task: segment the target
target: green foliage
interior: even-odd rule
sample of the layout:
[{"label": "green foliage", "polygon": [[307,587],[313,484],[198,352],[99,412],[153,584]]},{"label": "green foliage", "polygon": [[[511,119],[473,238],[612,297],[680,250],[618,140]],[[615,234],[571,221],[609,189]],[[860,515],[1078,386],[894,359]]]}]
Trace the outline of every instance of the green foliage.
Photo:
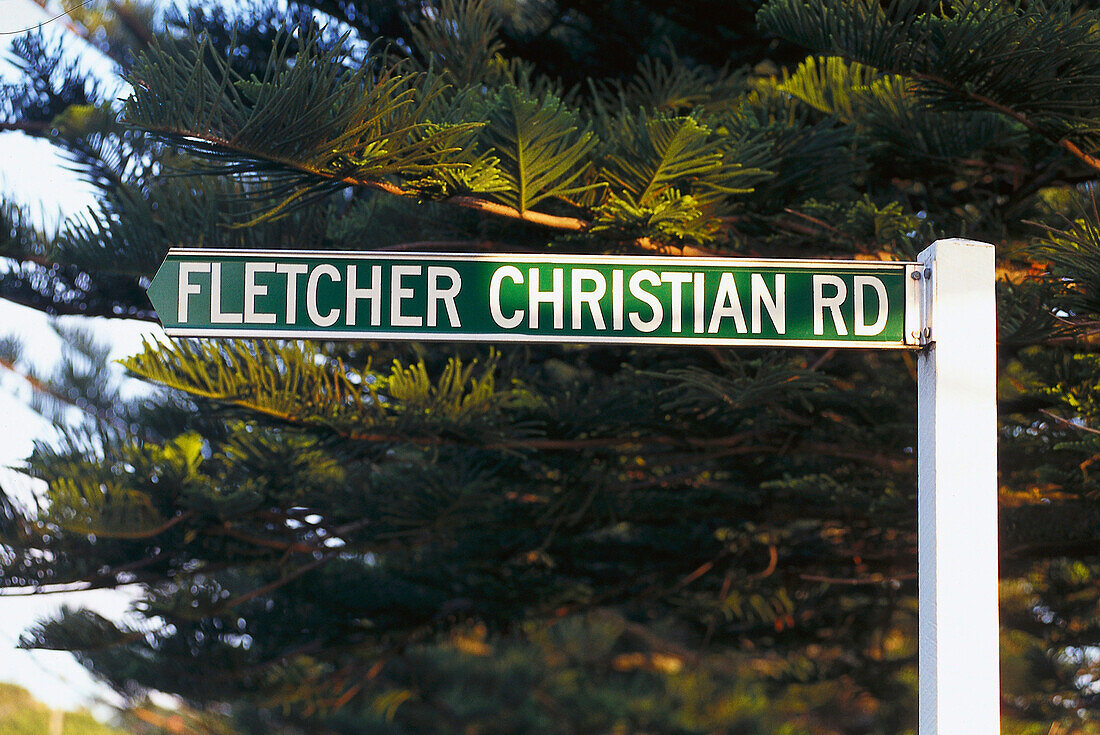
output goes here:
[{"label": "green foliage", "polygon": [[594,134],[581,124],[576,113],[566,108],[563,102],[548,93],[541,99],[532,98],[508,84],[487,101],[486,123],[481,140],[501,158],[503,179],[508,187],[492,197],[522,213],[548,198],[567,199],[593,187],[575,184],[585,173],[588,157],[595,143]]},{"label": "green foliage", "polygon": [[[245,172],[262,175],[267,195],[283,199],[273,213],[290,204],[317,199],[350,182],[379,182],[388,175],[415,177],[433,169],[464,168],[463,150],[479,124],[429,125],[423,114],[445,87],[440,77],[407,69],[381,70],[372,62],[359,63],[357,70],[348,70],[350,48],[343,42],[326,49],[317,30],[305,29],[296,54],[290,54],[289,35],[276,40],[262,77],[243,78],[231,61],[216,52],[208,39],[195,39],[177,54],[157,46],[135,66],[132,77],[136,92],[127,108],[126,120],[158,134],[188,150],[208,154],[217,161],[222,142],[236,153],[240,162],[215,169],[224,173]],[[172,89],[167,98],[153,91]]]},{"label": "green foliage", "polygon": [[625,81],[612,79],[604,88],[599,89],[598,101],[608,107],[619,107],[627,111],[644,110],[670,114],[680,114],[703,108],[710,112],[719,112],[728,105],[728,100],[734,99],[746,90],[744,75],[741,71],[727,68],[716,70],[703,66],[690,66],[671,49],[667,60],[646,56],[639,61],[636,75]]},{"label": "green foliage", "polygon": [[499,69],[503,47],[498,35],[502,21],[493,13],[489,3],[472,0],[444,0],[437,10],[412,27],[413,46],[424,53],[428,67],[441,67],[458,87],[465,87],[480,83]]},{"label": "green foliage", "polygon": [[[157,392],[127,401],[104,380],[104,352],[78,332],[65,332],[74,349],[55,377],[30,373],[15,340],[0,342],[0,357],[41,384],[39,408],[64,426],[74,404],[85,409],[60,441],[36,448],[29,470],[48,484],[39,507],[27,509],[0,492],[0,587],[139,587],[132,624],[69,609],[29,631],[24,644],[76,651],[87,668],[131,697],[149,731],[163,714],[141,699],[146,688],[186,697],[178,726],[201,732],[774,733],[913,732],[916,646],[913,355],[900,353],[550,346],[198,341],[151,343],[125,367]],[[1100,221],[1095,211],[1097,12],[1092,3],[779,0],[753,2],[371,2],[308,0],[234,19],[227,10],[194,8],[152,32],[155,44],[119,32],[110,11],[87,19],[114,39],[135,91],[120,109],[38,41],[17,47],[25,77],[3,99],[0,122],[51,139],[101,194],[95,207],[44,233],[20,206],[3,204],[0,295],[49,311],[152,317],[141,288],[169,247],[623,252],[910,259],[937,236],[968,236],[998,244],[1004,731],[1088,731],[1095,723],[1099,614],[1095,459],[1100,453],[1097,343]]]},{"label": "green foliage", "polygon": [[779,88],[791,94],[812,107],[851,124],[865,116],[867,105],[877,98],[893,94],[899,79],[879,73],[871,67],[856,63],[849,63],[839,57],[808,57]]},{"label": "green foliage", "polygon": [[501,425],[505,409],[522,402],[524,393],[520,387],[497,391],[494,376],[496,358],[491,354],[479,377],[473,374],[477,363],[464,366],[458,358],[449,361],[436,382],[430,379],[423,362],[406,367],[396,360],[388,372],[348,368],[340,361],[328,361],[315,344],[233,341],[223,342],[177,341],[170,347],[147,344],[144,352],[126,361],[127,367],[139,377],[200,398],[217,400],[289,424],[322,427],[343,436],[395,441],[427,432],[485,438],[484,431],[505,437],[517,428]]},{"label": "green foliage", "polygon": [[1071,314],[1100,314],[1100,257],[1096,246],[1100,243],[1100,213],[1094,197],[1087,207],[1076,203],[1077,218],[1069,222],[1062,228],[1047,227],[1047,235],[1036,249],[1051,262],[1053,279],[1057,279],[1059,286],[1059,306]]},{"label": "green foliage", "polygon": [[854,155],[850,148],[855,131],[830,119],[813,119],[808,108],[795,104],[790,95],[781,92],[775,84],[764,83],[744,98],[728,119],[723,120],[732,137],[758,141],[765,146],[765,158],[761,166],[774,174],[756,196],[746,203],[750,209],[771,213],[812,196],[830,195],[839,197],[853,192],[852,185],[866,165]]},{"label": "green foliage", "polygon": [[83,107],[95,103],[100,95],[91,77],[67,56],[60,44],[49,44],[41,33],[29,33],[13,39],[9,58],[26,78],[24,83],[5,83],[1,88],[5,92],[0,97],[0,113],[7,119],[17,119],[25,125],[37,124],[45,125],[72,106]]},{"label": "green foliage", "polygon": [[645,111],[633,115],[625,113],[613,123],[615,147],[605,154],[602,174],[611,185],[610,198],[601,207],[592,231],[610,230],[616,226],[642,233],[653,232],[676,239],[711,240],[722,224],[718,215],[730,211],[723,205],[728,196],[752,192],[754,184],[768,177],[761,169],[743,167],[742,160],[762,157],[759,143],[742,139],[731,142],[729,134],[720,134],[691,117],[650,116]]},{"label": "green foliage", "polygon": [[25,209],[10,202],[4,202],[0,213],[0,255],[13,260],[27,260],[44,257],[46,237],[34,227]]},{"label": "green foliage", "polygon": [[944,4],[922,0],[893,0],[889,3],[791,0],[772,0],[762,8],[758,18],[764,28],[805,46],[909,77],[926,100],[945,108],[994,109],[1045,133],[1056,140],[1066,136],[1092,147],[1097,130],[1090,115],[1097,92],[1100,40],[1097,36],[1095,9],[1077,9],[1074,3],[1063,0],[1036,3],[963,1]]},{"label": "green foliage", "polygon": [[988,148],[1020,145],[1021,125],[995,112],[943,110],[931,108],[920,96],[917,88],[903,76],[883,74],[871,67],[837,57],[809,57],[779,87],[815,109],[869,132],[868,140],[889,145],[891,161],[896,166],[896,156],[903,156],[918,163],[933,158],[957,159]]}]

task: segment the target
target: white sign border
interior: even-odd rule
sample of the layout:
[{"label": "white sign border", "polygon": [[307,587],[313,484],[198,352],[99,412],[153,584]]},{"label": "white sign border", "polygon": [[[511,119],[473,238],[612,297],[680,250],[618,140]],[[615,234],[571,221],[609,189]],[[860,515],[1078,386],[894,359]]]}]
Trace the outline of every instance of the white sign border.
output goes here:
[{"label": "white sign border", "polygon": [[259,326],[228,325],[224,328],[164,327],[167,336],[183,338],[286,339],[507,343],[550,344],[584,344],[682,346],[830,348],[890,350],[911,350],[920,348],[924,341],[920,327],[922,290],[921,283],[912,276],[925,268],[919,262],[852,260],[728,258],[685,258],[665,256],[633,256],[554,253],[547,255],[531,253],[506,254],[490,253],[485,254],[430,252],[255,250],[216,248],[171,248],[166,257],[203,257],[245,259],[252,257],[324,260],[330,258],[365,260],[410,260],[447,259],[465,261],[512,262],[558,264],[623,264],[687,268],[695,266],[806,270],[825,269],[860,270],[904,269],[905,279],[903,342],[879,342],[871,340],[798,340],[721,337],[658,337],[507,333],[436,333],[371,330],[269,329]]}]

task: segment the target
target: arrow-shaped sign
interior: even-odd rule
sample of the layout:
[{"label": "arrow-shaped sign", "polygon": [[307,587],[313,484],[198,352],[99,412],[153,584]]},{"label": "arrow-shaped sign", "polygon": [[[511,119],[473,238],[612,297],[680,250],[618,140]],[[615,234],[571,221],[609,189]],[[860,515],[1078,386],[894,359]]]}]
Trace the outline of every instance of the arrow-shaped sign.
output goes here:
[{"label": "arrow-shaped sign", "polygon": [[172,249],[151,284],[148,293],[166,331],[171,336],[674,344],[872,347],[919,347],[920,266],[910,263],[854,261],[810,261],[559,255],[396,254],[359,252]]}]

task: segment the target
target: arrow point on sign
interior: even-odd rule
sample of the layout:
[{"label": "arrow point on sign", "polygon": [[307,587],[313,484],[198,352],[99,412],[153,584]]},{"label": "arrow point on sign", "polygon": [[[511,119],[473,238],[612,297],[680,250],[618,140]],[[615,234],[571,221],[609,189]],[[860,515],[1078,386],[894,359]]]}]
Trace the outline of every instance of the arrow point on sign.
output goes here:
[{"label": "arrow point on sign", "polygon": [[147,294],[152,305],[157,314],[158,321],[164,326],[174,302],[173,295],[173,278],[169,271],[175,271],[168,263],[169,258],[166,257],[151,281],[147,290]]}]

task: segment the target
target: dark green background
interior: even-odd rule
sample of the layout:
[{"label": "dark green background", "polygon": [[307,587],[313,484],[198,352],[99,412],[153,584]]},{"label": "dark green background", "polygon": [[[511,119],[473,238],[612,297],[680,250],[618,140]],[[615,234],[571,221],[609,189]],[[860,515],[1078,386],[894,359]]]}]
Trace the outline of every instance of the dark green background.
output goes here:
[{"label": "dark green background", "polygon": [[[173,336],[212,336],[213,331],[228,336],[335,337],[414,335],[424,339],[475,339],[514,341],[619,341],[636,343],[678,341],[686,343],[724,341],[745,343],[760,340],[869,343],[880,346],[903,343],[905,263],[833,264],[829,261],[808,265],[804,262],[715,260],[713,264],[699,265],[677,259],[563,256],[569,263],[506,257],[407,256],[397,257],[282,254],[273,255],[205,253],[185,255],[170,253],[148,290],[163,325]],[[245,262],[303,263],[311,269],[325,262],[333,265],[344,275],[348,264],[357,264],[359,286],[369,285],[371,265],[383,265],[383,297],[381,326],[370,327],[368,302],[359,301],[358,326],[346,326],[343,314],[348,283],[320,278],[316,305],[323,315],[333,308],[341,309],[341,317],[332,327],[317,327],[306,317],[305,300],[308,273],[297,278],[298,319],[292,324],[285,323],[285,275],[260,272],[256,283],[268,285],[268,295],[256,298],[256,311],[277,314],[275,325],[210,324],[208,293],[210,274],[193,274],[190,282],[203,286],[202,294],[191,297],[187,325],[177,322],[178,265],[184,260],[222,263],[222,312],[242,312]],[[673,286],[644,287],[658,297],[667,309],[662,325],[652,332],[640,332],[625,317],[622,331],[611,330],[611,271],[624,270],[624,315],[636,310],[644,320],[651,316],[649,305],[631,296],[627,284],[635,271],[706,273],[705,328],[708,324],[721,272],[733,272],[749,333],[737,334],[733,318],[724,318],[719,334],[694,334],[692,284],[682,286],[682,332],[672,332],[669,310]],[[422,265],[421,276],[405,276],[402,285],[414,288],[417,295],[403,302],[402,314],[425,315],[427,265],[443,265],[455,268],[461,275],[462,287],[456,301],[462,325],[453,329],[440,302],[437,327],[390,327],[390,267],[397,264]],[[508,264],[517,266],[526,278],[522,286],[505,279],[501,291],[501,309],[506,316],[528,307],[528,270],[534,266],[540,269],[540,288],[550,290],[553,268],[564,268],[565,320],[563,329],[554,329],[552,305],[542,303],[538,330],[530,330],[527,318],[515,329],[504,329],[494,322],[489,310],[489,283],[495,269]],[[873,275],[885,284],[891,309],[884,331],[871,337],[854,335],[853,276]],[[608,289],[601,302],[607,329],[596,331],[588,307],[583,308],[582,329],[572,330],[570,314],[571,268],[591,268],[604,273]],[[812,334],[812,275],[839,275],[849,288],[842,311],[850,333],[839,337],[826,309],[823,335]],[[766,308],[762,310],[761,332],[751,333],[751,273],[761,273],[773,294],[775,274],[786,273],[786,333],[777,335]],[[878,305],[873,289],[867,289],[866,320],[874,323]]]}]

